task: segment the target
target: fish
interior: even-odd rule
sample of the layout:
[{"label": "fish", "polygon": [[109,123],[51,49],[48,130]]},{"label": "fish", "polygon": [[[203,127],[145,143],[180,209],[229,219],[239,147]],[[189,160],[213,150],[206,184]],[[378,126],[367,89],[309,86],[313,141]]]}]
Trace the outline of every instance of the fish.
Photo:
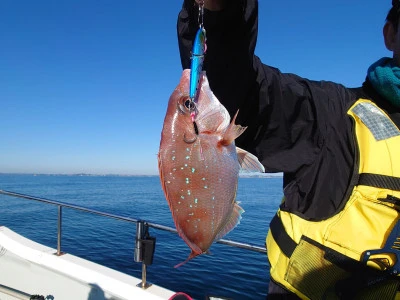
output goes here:
[{"label": "fish", "polygon": [[192,101],[196,100],[195,98],[197,94],[200,79],[203,67],[203,64],[207,47],[206,46],[206,32],[204,27],[200,27],[197,32],[193,43],[191,61],[190,83],[189,90],[189,96]]},{"label": "fish", "polygon": [[190,248],[191,252],[186,260],[175,266],[177,268],[199,255],[207,253],[212,243],[220,239],[233,229],[240,221],[243,210],[236,201],[239,172],[241,168],[251,172],[264,172],[264,167],[254,155],[235,146],[234,140],[248,128],[234,124],[238,113],[231,119],[227,110],[211,91],[205,70],[201,73],[198,100],[195,104],[190,99],[188,89],[190,78],[190,69],[185,69],[182,74],[179,84],[170,96],[163,125],[158,156],[158,165],[162,189],[169,206],[175,226],[179,235]]}]

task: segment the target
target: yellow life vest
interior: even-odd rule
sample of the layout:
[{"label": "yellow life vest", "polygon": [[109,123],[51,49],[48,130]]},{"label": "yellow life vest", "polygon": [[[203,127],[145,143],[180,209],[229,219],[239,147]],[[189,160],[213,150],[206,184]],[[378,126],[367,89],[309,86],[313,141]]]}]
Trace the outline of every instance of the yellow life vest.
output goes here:
[{"label": "yellow life vest", "polygon": [[268,256],[271,267],[270,273],[273,281],[304,299],[394,299],[400,282],[396,272],[400,271],[400,130],[385,113],[369,100],[359,99],[348,111],[348,115],[354,120],[355,132],[358,149],[358,156],[348,199],[343,209],[331,218],[320,221],[306,220],[290,212],[279,210],[271,223],[266,241]]}]

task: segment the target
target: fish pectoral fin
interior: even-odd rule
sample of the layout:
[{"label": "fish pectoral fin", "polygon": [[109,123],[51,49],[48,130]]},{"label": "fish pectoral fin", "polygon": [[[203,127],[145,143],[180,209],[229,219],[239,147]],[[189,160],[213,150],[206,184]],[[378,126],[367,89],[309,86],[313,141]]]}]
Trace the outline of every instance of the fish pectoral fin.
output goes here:
[{"label": "fish pectoral fin", "polygon": [[238,203],[235,202],[233,210],[231,215],[220,232],[216,235],[215,241],[219,240],[233,229],[239,224],[242,217],[243,216],[241,216],[244,211],[238,204]]},{"label": "fish pectoral fin", "polygon": [[240,166],[242,170],[249,172],[260,172],[264,173],[265,169],[263,165],[261,164],[256,156],[238,147],[236,147],[237,155]]},{"label": "fish pectoral fin", "polygon": [[238,110],[235,115],[231,122],[227,128],[223,136],[221,141],[219,143],[224,146],[230,145],[233,141],[243,133],[247,128],[240,125],[235,124],[235,121],[237,116],[239,112],[239,110]]}]

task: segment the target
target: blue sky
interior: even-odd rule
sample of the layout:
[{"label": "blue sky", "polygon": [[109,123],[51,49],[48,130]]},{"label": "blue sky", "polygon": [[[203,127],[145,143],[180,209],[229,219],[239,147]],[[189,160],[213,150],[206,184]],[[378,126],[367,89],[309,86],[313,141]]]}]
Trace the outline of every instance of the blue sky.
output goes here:
[{"label": "blue sky", "polygon": [[[183,1],[73,0],[51,0],[29,1],[2,0],[0,4],[0,172],[126,174],[157,174],[157,155],[162,125],[169,97],[182,75],[176,35],[176,19]],[[259,6],[259,34],[256,52],[263,62],[289,72],[312,79],[332,80],[348,86],[358,86],[363,82],[368,65],[381,57],[392,55],[383,47],[382,26],[391,4],[390,0],[284,1],[261,0]]]}]

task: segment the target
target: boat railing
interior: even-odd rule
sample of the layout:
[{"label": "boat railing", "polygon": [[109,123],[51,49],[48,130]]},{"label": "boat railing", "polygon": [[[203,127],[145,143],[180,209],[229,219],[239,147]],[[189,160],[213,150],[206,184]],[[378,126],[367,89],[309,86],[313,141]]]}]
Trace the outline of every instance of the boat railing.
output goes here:
[{"label": "boat railing", "polygon": [[[146,234],[149,227],[156,229],[178,234],[177,230],[174,228],[155,223],[118,215],[97,210],[82,206],[59,201],[13,192],[0,189],[0,194],[4,195],[48,204],[57,206],[58,211],[57,228],[57,252],[54,254],[58,256],[63,255],[62,249],[62,213],[64,208],[76,210],[118,220],[136,224],[136,233],[134,258],[135,262],[142,262],[142,281],[138,286],[145,289],[151,285],[146,280],[146,267],[147,263],[145,258],[154,253],[154,247],[149,247],[147,246],[151,241]],[[266,253],[265,247],[224,239],[220,239],[215,242],[221,244],[261,253]],[[153,253],[144,253],[148,250]]]}]

